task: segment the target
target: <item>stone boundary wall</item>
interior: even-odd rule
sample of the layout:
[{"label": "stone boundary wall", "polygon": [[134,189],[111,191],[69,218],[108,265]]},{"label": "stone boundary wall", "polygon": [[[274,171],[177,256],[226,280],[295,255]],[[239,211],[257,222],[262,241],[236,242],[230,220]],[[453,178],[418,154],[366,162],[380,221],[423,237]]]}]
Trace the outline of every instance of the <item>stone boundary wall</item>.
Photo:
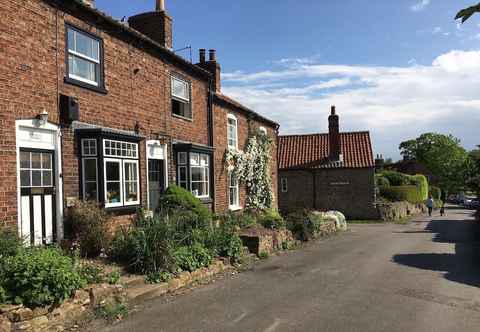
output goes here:
[{"label": "stone boundary wall", "polygon": [[382,220],[386,222],[393,221],[397,221],[408,217],[426,213],[427,211],[425,204],[413,204],[405,201],[403,202],[399,202],[385,203],[377,204],[378,219]]}]

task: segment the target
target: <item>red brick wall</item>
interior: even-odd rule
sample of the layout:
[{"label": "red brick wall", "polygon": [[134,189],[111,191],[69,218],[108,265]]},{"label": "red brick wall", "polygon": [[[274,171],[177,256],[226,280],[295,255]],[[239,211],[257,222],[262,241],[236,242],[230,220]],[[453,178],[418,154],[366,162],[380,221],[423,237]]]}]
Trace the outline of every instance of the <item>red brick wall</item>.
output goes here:
[{"label": "red brick wall", "polygon": [[[158,132],[171,138],[208,145],[207,100],[208,82],[153,55],[131,41],[114,37],[104,32],[104,27],[94,27],[95,22],[88,23],[91,17],[76,17],[59,11],[39,0],[0,0],[3,15],[0,24],[0,223],[15,227],[17,223],[17,205],[15,120],[33,118],[45,108],[49,114],[49,121],[59,124],[59,117],[57,105],[58,95],[63,94],[78,98],[80,109],[80,121],[108,127],[133,131],[136,121],[141,125],[141,134],[153,140]],[[106,95],[64,83],[65,69],[65,21],[103,38],[105,54],[105,84],[108,91]],[[189,121],[172,116],[170,96],[170,75],[173,71],[182,75],[192,82],[193,121]],[[77,151],[73,139],[73,131],[64,128],[62,141],[64,198],[79,195],[79,175]],[[146,181],[145,142],[140,142],[140,152],[142,203],[146,202]],[[173,182],[175,175],[171,172],[170,177]],[[134,69],[140,70],[134,75]]]},{"label": "red brick wall", "polygon": [[[225,152],[227,148],[227,118],[228,114],[232,114],[237,118],[238,134],[238,149],[244,150],[248,138],[249,128],[257,129],[261,126],[266,127],[268,136],[274,141],[271,153],[272,161],[270,166],[272,177],[272,188],[275,198],[273,207],[277,207],[277,139],[278,134],[275,129],[271,125],[247,118],[244,112],[233,108],[228,108],[222,105],[214,104],[214,127],[215,165],[215,185],[216,189],[215,212],[220,213],[228,211],[229,207],[228,172],[225,166]],[[245,208],[246,191],[244,186],[240,186],[240,205]]]}]

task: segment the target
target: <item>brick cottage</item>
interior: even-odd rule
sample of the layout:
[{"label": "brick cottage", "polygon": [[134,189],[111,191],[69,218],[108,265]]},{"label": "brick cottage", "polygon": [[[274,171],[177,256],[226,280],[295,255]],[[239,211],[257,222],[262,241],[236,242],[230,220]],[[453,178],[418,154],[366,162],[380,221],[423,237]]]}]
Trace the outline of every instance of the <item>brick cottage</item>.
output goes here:
[{"label": "brick cottage", "polygon": [[[163,1],[158,0],[156,11],[133,16],[127,22],[119,22],[95,9],[94,1],[66,0],[0,0],[2,15],[0,29],[0,225],[18,229],[19,234],[35,244],[50,243],[63,237],[63,220],[65,211],[77,199],[97,200],[114,216],[114,225],[128,224],[139,207],[156,210],[160,195],[169,184],[175,183],[191,191],[214,211],[220,213],[244,207],[246,190],[230,177],[225,167],[224,155],[227,148],[243,149],[249,132],[259,129],[277,143],[278,125],[236,102],[221,93],[221,71],[213,49],[206,60],[206,50],[200,50],[199,64],[193,64],[172,52],[172,19],[165,10]],[[272,149],[272,183],[277,183],[276,144]]]},{"label": "brick cottage", "polygon": [[338,210],[351,219],[375,219],[379,216],[375,206],[375,186],[374,182],[375,166],[369,132],[340,132],[339,125],[339,117],[336,113],[333,105],[329,119],[329,133],[323,134],[280,136],[278,145],[279,175],[279,207],[282,212],[289,212],[303,208],[321,210]]}]

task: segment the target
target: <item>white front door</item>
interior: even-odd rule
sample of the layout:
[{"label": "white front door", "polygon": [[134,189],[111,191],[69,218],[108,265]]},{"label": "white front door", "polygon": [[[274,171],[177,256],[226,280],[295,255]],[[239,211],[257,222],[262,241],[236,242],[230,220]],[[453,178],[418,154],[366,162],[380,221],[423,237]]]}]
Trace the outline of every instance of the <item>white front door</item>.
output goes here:
[{"label": "white front door", "polygon": [[148,209],[151,211],[157,211],[159,207],[160,197],[168,186],[167,157],[167,146],[162,144],[156,140],[147,141],[147,173]]},{"label": "white front door", "polygon": [[18,224],[19,234],[25,242],[34,245],[50,244],[63,236],[63,226],[61,222],[63,215],[63,206],[61,198],[62,183],[60,179],[61,170],[60,145],[60,133],[58,127],[49,123],[39,127],[37,120],[18,120],[16,130],[17,149],[18,205]]}]

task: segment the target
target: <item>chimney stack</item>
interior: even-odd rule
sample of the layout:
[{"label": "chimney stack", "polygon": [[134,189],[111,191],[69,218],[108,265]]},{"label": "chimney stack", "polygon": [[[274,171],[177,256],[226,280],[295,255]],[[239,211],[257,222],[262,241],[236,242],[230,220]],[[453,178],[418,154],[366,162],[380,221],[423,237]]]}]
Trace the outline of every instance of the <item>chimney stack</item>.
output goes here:
[{"label": "chimney stack", "polygon": [[207,62],[205,58],[206,50],[201,48],[199,51],[199,62],[197,65],[211,73],[214,81],[213,89],[218,93],[222,92],[221,91],[221,68],[217,61],[216,54],[216,50],[212,49],[209,50],[209,59]]},{"label": "chimney stack", "polygon": [[173,44],[172,19],[167,13],[165,9],[165,0],[156,0],[156,11],[144,13],[133,16],[128,19],[129,26],[165,47],[172,50]]},{"label": "chimney stack", "polygon": [[199,52],[199,63],[201,64],[205,64],[206,60],[206,50],[204,49],[200,49]]},{"label": "chimney stack", "polygon": [[341,161],[341,143],[340,138],[339,121],[339,117],[336,113],[335,106],[331,106],[331,114],[329,117],[329,157],[331,161]]}]

